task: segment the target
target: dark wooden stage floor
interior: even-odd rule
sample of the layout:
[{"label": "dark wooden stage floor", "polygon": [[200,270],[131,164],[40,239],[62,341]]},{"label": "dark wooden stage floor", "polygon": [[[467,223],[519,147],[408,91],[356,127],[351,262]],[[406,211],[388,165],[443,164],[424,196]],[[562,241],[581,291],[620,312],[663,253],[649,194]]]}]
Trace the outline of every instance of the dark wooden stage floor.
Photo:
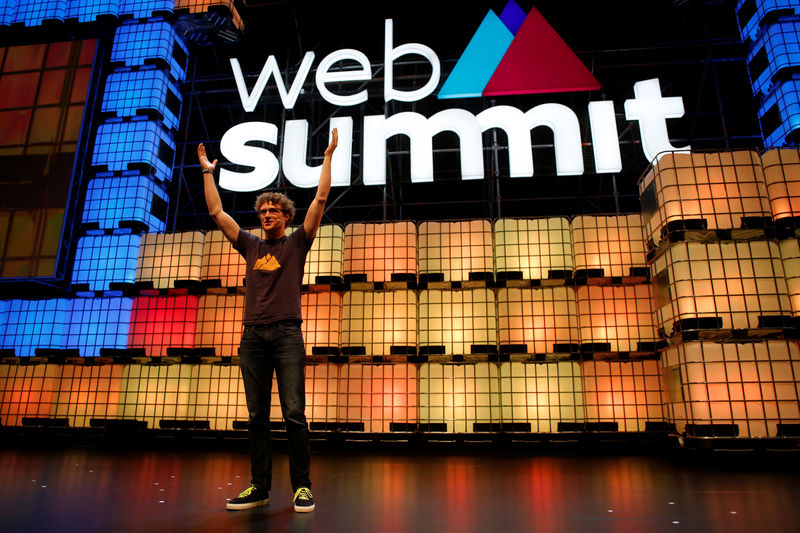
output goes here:
[{"label": "dark wooden stage floor", "polygon": [[532,532],[795,532],[800,530],[800,474],[795,453],[765,461],[748,454],[737,456],[635,456],[578,454],[473,453],[469,451],[430,454],[326,451],[315,452],[312,467],[317,511],[302,516],[291,509],[286,454],[276,456],[272,503],[267,507],[235,512],[225,511],[225,498],[234,496],[247,485],[248,458],[242,450],[111,451],[94,448],[27,450],[0,448],[0,532],[98,532],[201,533],[215,531],[246,531],[307,533],[482,532],[501,533]]}]

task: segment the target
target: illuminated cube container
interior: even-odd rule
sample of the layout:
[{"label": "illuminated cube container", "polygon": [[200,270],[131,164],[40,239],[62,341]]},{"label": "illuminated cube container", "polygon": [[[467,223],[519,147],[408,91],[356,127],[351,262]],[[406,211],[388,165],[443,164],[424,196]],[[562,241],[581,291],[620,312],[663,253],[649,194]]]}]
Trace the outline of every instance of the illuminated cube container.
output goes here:
[{"label": "illuminated cube container", "polygon": [[470,273],[494,273],[491,226],[488,220],[472,220],[453,222],[424,222],[420,224],[418,240],[419,262],[419,274],[443,274],[441,281],[468,281]]},{"label": "illuminated cube container", "polygon": [[322,225],[318,231],[311,249],[307,255],[303,280],[302,284],[330,283],[341,280],[342,276],[344,259],[344,231],[342,227],[337,225]]},{"label": "illuminated cube container", "polygon": [[[310,424],[323,423],[332,423],[338,421],[338,409],[337,399],[342,381],[341,380],[340,373],[344,367],[333,364],[315,364],[306,364],[305,371],[305,380],[306,416]],[[276,409],[278,414],[280,419],[280,409]],[[270,413],[272,419],[275,413]]]},{"label": "illuminated cube container", "polygon": [[800,373],[800,354],[796,341],[768,340],[763,342],[742,344],[703,342],[690,342],[668,347],[661,355],[664,372],[664,387],[667,413],[681,433],[687,424],[737,424],[740,437],[773,437],[777,435],[777,424],[800,424],[800,405],[798,401],[797,377]]},{"label": "illuminated cube container", "polygon": [[504,346],[515,347],[518,353],[524,345],[524,352],[542,354],[546,353],[572,351],[568,346],[579,343],[577,311],[575,293],[573,287],[546,287],[537,289],[503,288],[497,290],[498,314],[498,338],[501,351]]},{"label": "illuminated cube container", "polygon": [[711,328],[745,328],[771,327],[759,318],[791,316],[791,309],[780,251],[775,241],[740,241],[708,243],[685,242],[673,245],[657,258],[651,266],[654,306],[657,325],[669,336],[676,321],[684,319],[713,319],[718,323]]},{"label": "illuminated cube container", "polygon": [[473,432],[475,423],[485,424],[501,422],[503,408],[500,404],[499,385],[497,365],[489,363],[458,365],[434,363],[426,363],[419,366],[419,420],[422,425],[431,424],[432,429],[442,424],[444,431],[454,433],[466,433]]},{"label": "illuminated cube container", "polygon": [[0,26],[9,26],[13,21],[15,13],[16,7],[16,2],[10,0],[1,4],[0,5]]},{"label": "illuminated cube container", "polygon": [[18,365],[0,363],[0,420],[3,426],[22,426],[22,418],[45,418],[50,417],[53,397],[57,393],[58,385],[61,375],[62,366],[53,364]]},{"label": "illuminated cube container", "polygon": [[727,229],[743,227],[743,217],[771,217],[760,158],[757,153],[749,151],[710,153],[667,153],[655,162],[639,184],[643,213],[644,235],[657,245],[662,237],[661,232],[670,222],[703,219],[708,229]]},{"label": "illuminated cube container", "polygon": [[68,0],[43,0],[35,1],[17,0],[16,5],[16,13],[12,19],[12,23],[20,23],[27,27],[32,27],[39,26],[45,21],[63,21],[67,12]]},{"label": "illuminated cube container", "polygon": [[61,369],[62,374],[58,384],[58,389],[53,396],[52,418],[68,418],[70,427],[90,427],[91,419],[113,419],[120,418],[122,409],[121,400],[121,392],[124,370],[124,365],[108,365],[87,366],[81,365],[63,365]]},{"label": "illuminated cube container", "polygon": [[786,279],[787,288],[792,315],[795,317],[800,316],[800,242],[796,239],[786,239],[779,241],[779,246]]},{"label": "illuminated cube container", "polygon": [[755,41],[762,26],[762,22],[767,16],[776,11],[787,12],[792,11],[796,14],[800,14],[796,0],[738,0],[736,6],[738,23],[743,41],[748,39]]},{"label": "illuminated cube container", "polygon": [[65,19],[76,19],[80,23],[96,21],[99,16],[118,16],[120,4],[125,0],[69,0]]},{"label": "illuminated cube container", "polygon": [[143,166],[159,181],[166,182],[171,180],[175,153],[175,142],[170,133],[157,122],[149,120],[143,116],[127,119],[110,119],[99,126],[95,138],[94,151],[92,157],[92,165],[103,171],[118,172],[130,170],[138,170]]},{"label": "illuminated cube container", "polygon": [[307,355],[313,355],[318,353],[322,355],[333,355],[332,350],[338,350],[341,344],[343,294],[336,292],[323,292],[302,294],[301,299],[301,304],[303,319],[302,330]]},{"label": "illuminated cube container", "polygon": [[[141,22],[134,20],[126,21],[117,28],[110,59],[111,67],[126,66],[140,66],[162,62],[169,66],[169,73],[175,81],[185,81],[188,61],[188,50],[176,31],[167,21],[155,19],[145,22]],[[120,6],[120,13],[125,15],[127,2]],[[172,1],[156,3],[172,4]],[[146,2],[137,2],[143,4]]]},{"label": "illuminated cube container", "polygon": [[5,322],[5,333],[0,340],[0,349],[14,349],[16,356],[21,357],[34,356],[36,348],[46,348],[63,349],[65,340],[64,336],[68,327],[71,305],[69,300],[63,299],[51,299],[47,300],[11,300],[8,305],[8,310]]},{"label": "illuminated cube container", "polygon": [[165,365],[141,365],[131,364],[123,366],[120,393],[121,417],[147,422],[149,428],[158,428],[160,420],[195,420],[195,410],[191,404],[196,389],[193,385],[193,377],[198,365],[181,364]]},{"label": "illuminated cube container", "polygon": [[549,279],[551,271],[561,272],[573,270],[572,250],[569,221],[565,218],[543,218],[541,219],[500,219],[495,222],[494,231],[496,271],[499,279],[502,275],[512,277],[521,275],[521,279]]},{"label": "illuminated cube container", "polygon": [[350,364],[341,366],[341,376],[339,388],[339,421],[350,425],[363,423],[364,431],[390,433],[392,423],[408,425],[417,423],[418,394],[417,389],[417,367],[411,364],[385,364],[381,365],[363,364]]},{"label": "illuminated cube container", "polygon": [[640,360],[638,361],[585,361],[580,363],[586,422],[616,422],[620,431],[645,431],[646,422],[665,422],[664,401],[661,380],[661,366],[659,360]]},{"label": "illuminated cube container", "polygon": [[582,385],[579,364],[573,361],[561,361],[542,363],[503,363],[499,365],[499,395],[503,421],[514,423],[529,423],[533,433],[548,433],[558,431],[558,422],[584,422],[584,415]]},{"label": "illuminated cube container", "polygon": [[135,173],[130,173],[119,176],[108,173],[101,174],[89,181],[82,217],[82,223],[97,223],[100,229],[111,229],[119,227],[120,221],[134,221],[146,224],[150,232],[165,231],[169,196],[165,186],[149,177]]},{"label": "illuminated cube container", "polygon": [[765,147],[781,147],[792,142],[788,137],[800,128],[800,81],[791,79],[774,86],[772,90],[760,103],[758,113]]},{"label": "illuminated cube container", "polygon": [[632,268],[641,269],[646,268],[646,253],[641,214],[613,216],[579,216],[572,220],[571,226],[572,248],[574,259],[573,263],[576,271],[586,269],[603,269],[603,276],[630,276]]},{"label": "illuminated cube container", "polygon": [[0,338],[4,338],[6,333],[6,326],[8,318],[8,313],[10,306],[10,301],[6,300],[0,300]]},{"label": "illuminated cube container", "polygon": [[214,348],[216,356],[237,356],[243,328],[242,324],[244,309],[244,295],[233,294],[229,295],[207,294],[199,297],[195,343],[196,348]]},{"label": "illuminated cube container", "polygon": [[128,341],[128,348],[143,348],[148,356],[167,356],[167,348],[173,347],[182,348],[194,348],[199,299],[197,295],[183,296],[153,297],[141,296],[134,299]]},{"label": "illuminated cube container", "polygon": [[105,85],[101,111],[117,117],[133,117],[143,110],[154,110],[159,112],[163,118],[164,125],[169,129],[178,129],[182,98],[180,90],[165,71],[158,69],[153,65],[146,68],[134,70],[127,68],[118,69],[107,76]]},{"label": "illuminated cube container", "polygon": [[358,223],[348,224],[345,229],[344,266],[343,271],[345,276],[349,275],[365,277],[367,282],[380,282],[391,281],[394,274],[402,276],[404,281],[407,276],[416,278],[417,268],[417,239],[416,226],[411,222],[396,222],[394,223]]},{"label": "illuminated cube container", "polygon": [[99,356],[101,348],[125,348],[127,344],[133,302],[133,298],[76,298],[71,301],[71,308],[68,327],[65,333],[65,348],[79,349],[81,356],[86,357]]},{"label": "illuminated cube container", "polygon": [[590,345],[595,352],[609,351],[614,352],[652,351],[654,342],[658,339],[652,311],[652,288],[648,283],[637,285],[605,286],[584,285],[575,288],[577,304],[579,337],[582,345]]},{"label": "illuminated cube container", "polygon": [[497,323],[494,292],[487,289],[471,289],[467,290],[425,290],[419,292],[419,346],[433,352],[440,351],[449,355],[484,353],[497,349]]},{"label": "illuminated cube container", "polygon": [[237,29],[242,30],[244,26],[242,19],[234,5],[234,0],[175,0],[175,10],[186,9],[191,13],[202,13],[209,10],[209,8],[224,7],[230,11],[233,24]]},{"label": "illuminated cube container", "polygon": [[800,216],[800,149],[771,149],[762,155],[762,163],[773,219],[777,221],[781,219]]},{"label": "illuminated cube container", "polygon": [[753,88],[753,92],[757,97],[761,97],[768,92],[773,84],[773,79],[781,79],[783,72],[790,73],[800,64],[800,40],[798,36],[800,25],[796,20],[780,20],[763,27],[761,32],[755,42],[751,46],[747,56],[747,61]]},{"label": "illuminated cube container", "polygon": [[348,351],[354,355],[363,355],[372,356],[391,355],[394,347],[399,347],[405,354],[408,347],[415,347],[417,343],[417,299],[414,291],[401,290],[380,292],[350,291],[344,293],[342,309],[341,335],[341,344],[344,352]]},{"label": "illuminated cube container", "polygon": [[152,282],[155,288],[172,288],[175,281],[200,281],[201,265],[203,257],[204,236],[200,231],[175,233],[149,233],[144,235],[139,251],[136,282]]},{"label": "illuminated cube container", "polygon": [[204,243],[200,277],[204,280],[210,280],[219,279],[222,287],[237,287],[244,286],[244,278],[246,274],[246,264],[244,258],[234,249],[232,245],[220,230],[214,230],[206,233]]},{"label": "illuminated cube container", "polygon": [[191,395],[194,420],[209,420],[209,430],[233,430],[233,421],[248,421],[248,415],[244,387],[238,365],[204,365],[195,365],[193,377],[195,381]]},{"label": "illuminated cube container", "polygon": [[128,233],[120,233],[112,235],[85,235],[79,239],[73,266],[72,285],[88,283],[90,290],[95,291],[108,290],[111,282],[134,283],[136,274],[136,266],[141,236],[136,234]]}]

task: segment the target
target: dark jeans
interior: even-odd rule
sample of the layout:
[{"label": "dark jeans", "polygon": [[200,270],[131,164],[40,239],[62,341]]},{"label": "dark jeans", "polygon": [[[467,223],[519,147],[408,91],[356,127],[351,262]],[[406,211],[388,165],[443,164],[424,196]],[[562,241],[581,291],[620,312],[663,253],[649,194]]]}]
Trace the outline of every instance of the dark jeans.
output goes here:
[{"label": "dark jeans", "polygon": [[239,350],[241,370],[249,415],[248,433],[251,459],[252,484],[267,490],[271,490],[272,464],[272,450],[269,426],[271,392],[273,371],[276,376],[280,403],[287,430],[289,449],[290,475],[293,492],[302,487],[312,487],[309,477],[310,461],[309,430],[305,414],[305,353],[300,325],[288,321],[265,325],[245,326]]}]

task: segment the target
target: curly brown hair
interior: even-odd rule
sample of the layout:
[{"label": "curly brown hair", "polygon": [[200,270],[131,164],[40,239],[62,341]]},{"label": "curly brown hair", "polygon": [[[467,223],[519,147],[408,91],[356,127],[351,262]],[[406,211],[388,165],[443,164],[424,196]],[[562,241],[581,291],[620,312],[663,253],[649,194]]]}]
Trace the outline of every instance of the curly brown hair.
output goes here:
[{"label": "curly brown hair", "polygon": [[296,212],[294,204],[292,200],[288,196],[283,193],[271,191],[260,194],[255,201],[255,209],[257,213],[263,204],[268,202],[278,204],[283,212],[289,214],[289,220],[287,225],[291,224]]}]

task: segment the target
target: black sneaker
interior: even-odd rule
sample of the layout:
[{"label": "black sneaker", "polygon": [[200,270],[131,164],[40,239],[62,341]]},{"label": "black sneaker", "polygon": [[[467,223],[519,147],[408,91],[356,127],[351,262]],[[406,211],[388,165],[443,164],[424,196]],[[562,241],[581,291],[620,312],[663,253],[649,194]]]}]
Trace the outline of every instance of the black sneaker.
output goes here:
[{"label": "black sneaker", "polygon": [[293,501],[294,501],[294,510],[297,512],[310,512],[315,509],[315,505],[312,493],[310,489],[301,486],[295,493]]},{"label": "black sneaker", "polygon": [[235,498],[227,502],[226,508],[229,510],[243,510],[265,505],[269,504],[269,492],[252,485],[243,491]]}]

